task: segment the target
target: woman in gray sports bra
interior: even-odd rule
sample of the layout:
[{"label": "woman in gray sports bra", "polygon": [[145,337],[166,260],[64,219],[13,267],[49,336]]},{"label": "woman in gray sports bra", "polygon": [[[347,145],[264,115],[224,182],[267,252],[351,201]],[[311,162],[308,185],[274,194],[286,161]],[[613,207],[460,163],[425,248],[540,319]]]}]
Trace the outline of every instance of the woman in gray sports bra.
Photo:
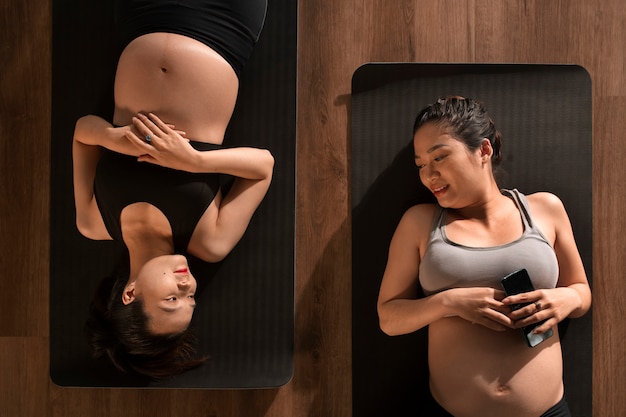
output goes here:
[{"label": "woman in gray sports bra", "polygon": [[[379,294],[378,308],[381,330],[390,335],[408,334],[428,325],[430,388],[442,416],[471,417],[509,417],[570,416],[564,397],[562,375],[562,357],[557,324],[567,317],[580,317],[590,309],[591,292],[567,214],[561,201],[551,193],[538,193],[526,196],[515,190],[500,190],[493,174],[501,160],[501,137],[483,106],[475,100],[459,97],[447,97],[429,105],[418,114],[414,127],[415,162],[422,182],[435,195],[438,205],[425,204],[412,207],[404,214],[391,241],[388,259]],[[533,291],[507,296],[500,285],[502,277],[525,268],[534,287]],[[519,329],[540,323],[527,336],[536,343],[526,343]],[[426,296],[416,298],[420,285]]]}]

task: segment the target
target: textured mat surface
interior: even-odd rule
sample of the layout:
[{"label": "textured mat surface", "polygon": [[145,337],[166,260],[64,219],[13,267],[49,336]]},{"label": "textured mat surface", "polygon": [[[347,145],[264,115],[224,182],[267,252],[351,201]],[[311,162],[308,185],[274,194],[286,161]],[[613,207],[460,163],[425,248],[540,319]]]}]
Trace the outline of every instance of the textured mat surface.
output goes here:
[{"label": "textured mat surface", "polygon": [[247,145],[271,149],[276,161],[273,182],[265,200],[255,215],[245,236],[228,258],[219,265],[207,265],[197,262],[190,265],[198,281],[197,306],[193,321],[198,333],[201,352],[212,356],[206,365],[163,382],[153,383],[120,375],[104,364],[90,359],[82,329],[87,315],[89,302],[97,282],[113,269],[118,248],[110,242],[93,242],[82,238],[75,229],[71,173],[71,145],[74,123],[78,117],[91,113],[109,118],[112,111],[112,84],[118,53],[114,41],[111,2],[83,2],[74,0],[53,2],[53,85],[51,201],[50,338],[50,375],[55,383],[66,386],[135,386],[229,388],[276,387],[289,381],[293,368],[295,152],[296,26],[296,3],[284,0],[270,1],[265,25],[258,44],[242,75],[239,100],[224,143],[228,146]]}]

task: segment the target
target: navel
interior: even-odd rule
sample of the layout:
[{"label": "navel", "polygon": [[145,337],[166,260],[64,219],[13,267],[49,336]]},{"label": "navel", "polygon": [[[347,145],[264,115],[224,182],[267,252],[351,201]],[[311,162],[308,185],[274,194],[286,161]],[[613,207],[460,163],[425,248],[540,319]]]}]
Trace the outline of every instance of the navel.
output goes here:
[{"label": "navel", "polygon": [[496,395],[500,396],[502,395],[506,395],[510,392],[510,388],[508,385],[504,384],[499,384],[496,388]]}]

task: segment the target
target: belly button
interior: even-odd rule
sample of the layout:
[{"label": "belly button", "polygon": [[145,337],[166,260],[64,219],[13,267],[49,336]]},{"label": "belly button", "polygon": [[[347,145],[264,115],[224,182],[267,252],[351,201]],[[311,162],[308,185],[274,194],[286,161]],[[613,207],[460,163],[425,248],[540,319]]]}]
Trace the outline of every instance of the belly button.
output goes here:
[{"label": "belly button", "polygon": [[496,388],[496,393],[500,395],[506,394],[510,391],[510,387],[507,385],[505,384],[501,384],[503,385],[498,385]]},{"label": "belly button", "polygon": [[161,71],[164,73],[167,73],[168,72],[167,68],[163,67],[161,67]]}]

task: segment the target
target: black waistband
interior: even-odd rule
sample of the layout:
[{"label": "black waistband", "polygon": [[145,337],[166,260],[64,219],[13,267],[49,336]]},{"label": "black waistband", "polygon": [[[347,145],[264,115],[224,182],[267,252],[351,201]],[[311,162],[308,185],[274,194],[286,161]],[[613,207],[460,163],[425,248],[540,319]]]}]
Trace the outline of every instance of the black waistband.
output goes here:
[{"label": "black waistband", "polygon": [[196,141],[190,140],[189,142],[191,146],[195,149],[199,151],[208,151],[222,149],[223,147],[222,145],[210,143]]}]

